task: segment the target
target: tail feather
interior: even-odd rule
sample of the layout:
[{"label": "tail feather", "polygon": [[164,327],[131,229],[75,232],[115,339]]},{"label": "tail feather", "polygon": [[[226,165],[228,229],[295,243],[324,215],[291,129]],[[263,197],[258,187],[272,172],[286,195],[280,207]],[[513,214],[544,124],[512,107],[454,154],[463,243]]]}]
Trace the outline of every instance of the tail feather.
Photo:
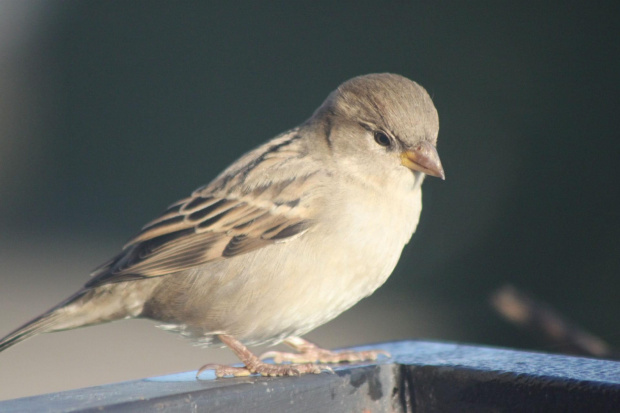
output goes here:
[{"label": "tail feather", "polygon": [[1,352],[8,348],[29,338],[41,333],[51,331],[55,322],[56,318],[53,313],[46,313],[32,320],[9,334],[0,340],[0,352]]},{"label": "tail feather", "polygon": [[46,312],[18,328],[1,339],[0,340],[0,353],[8,348],[25,340],[39,334],[58,330],[57,326],[62,320],[58,310],[59,310],[78,299],[84,295],[84,291],[80,291]]},{"label": "tail feather", "polygon": [[126,290],[127,283],[109,284],[92,288],[86,287],[56,306],[0,339],[0,352],[14,345],[38,334],[73,329],[128,318],[138,317],[142,311],[144,302],[153,289],[158,285],[158,279],[141,281],[141,289]]}]

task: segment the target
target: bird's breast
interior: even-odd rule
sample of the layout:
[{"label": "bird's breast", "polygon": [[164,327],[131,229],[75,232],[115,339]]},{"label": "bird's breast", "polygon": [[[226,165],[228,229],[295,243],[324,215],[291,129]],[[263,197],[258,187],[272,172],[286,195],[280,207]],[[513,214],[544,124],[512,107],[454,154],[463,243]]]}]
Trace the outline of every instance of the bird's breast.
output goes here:
[{"label": "bird's breast", "polygon": [[339,216],[334,216],[332,221],[325,221],[331,227],[326,230],[341,246],[340,250],[346,253],[346,257],[342,257],[342,262],[350,268],[350,276],[356,280],[365,280],[367,290],[363,292],[367,295],[383,284],[394,268],[401,254],[404,245],[408,242],[416,228],[421,211],[421,189],[407,191],[383,191],[359,190],[349,194],[341,202],[341,206],[338,210]]},{"label": "bird's breast", "polygon": [[387,280],[397,263],[403,248],[415,230],[421,210],[421,193],[419,189],[388,196],[360,191],[355,195],[342,193],[332,198],[334,204],[312,229],[302,236],[290,242],[272,246],[262,253],[273,254],[272,260],[277,263],[273,270],[265,300],[260,306],[264,314],[271,314],[270,320],[256,330],[280,330],[283,337],[290,335],[301,335],[332,319],[365,297],[371,294]]}]

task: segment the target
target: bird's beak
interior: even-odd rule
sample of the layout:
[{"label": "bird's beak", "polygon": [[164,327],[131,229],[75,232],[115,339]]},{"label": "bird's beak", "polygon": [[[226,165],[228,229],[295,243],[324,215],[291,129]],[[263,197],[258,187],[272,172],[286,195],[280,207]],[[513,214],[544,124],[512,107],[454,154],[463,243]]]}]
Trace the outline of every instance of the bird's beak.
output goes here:
[{"label": "bird's beak", "polygon": [[412,149],[406,150],[401,153],[401,164],[414,171],[418,171],[434,177],[438,177],[445,181],[445,175],[439,156],[435,147],[430,142],[421,142]]}]

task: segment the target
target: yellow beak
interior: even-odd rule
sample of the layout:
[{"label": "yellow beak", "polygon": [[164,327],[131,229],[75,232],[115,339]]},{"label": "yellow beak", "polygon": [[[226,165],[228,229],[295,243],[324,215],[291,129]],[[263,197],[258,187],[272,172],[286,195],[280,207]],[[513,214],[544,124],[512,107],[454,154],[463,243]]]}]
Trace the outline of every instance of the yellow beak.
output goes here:
[{"label": "yellow beak", "polygon": [[401,153],[401,164],[412,170],[422,172],[428,175],[440,178],[445,181],[445,175],[439,156],[435,147],[431,143],[423,142],[412,149],[406,150]]}]

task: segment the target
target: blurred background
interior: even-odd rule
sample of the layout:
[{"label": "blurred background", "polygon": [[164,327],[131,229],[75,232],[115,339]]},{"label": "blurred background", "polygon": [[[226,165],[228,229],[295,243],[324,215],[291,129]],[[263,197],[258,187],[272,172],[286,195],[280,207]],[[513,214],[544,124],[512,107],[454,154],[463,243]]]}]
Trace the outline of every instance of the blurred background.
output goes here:
[{"label": "blurred background", "polygon": [[[353,76],[374,72],[395,72],[416,80],[431,93],[440,115],[439,151],[448,180],[426,179],[421,223],[392,277],[382,289],[332,322],[307,335],[324,346],[335,347],[408,338],[422,338],[551,351],[557,350],[502,320],[489,306],[489,294],[508,282],[550,303],[565,315],[612,344],[620,345],[620,162],[620,2],[553,1],[543,2],[357,1],[352,8],[345,2],[249,2],[86,1],[4,0],[0,2],[0,336],[5,334],[75,292],[88,278],[89,271],[112,256],[143,225],[170,204],[211,179],[244,152],[306,119],[334,87]],[[149,321],[131,321],[38,337],[0,354],[0,400],[15,397],[196,369],[206,362],[235,362],[230,350],[199,350],[173,335],[156,330]]]}]

